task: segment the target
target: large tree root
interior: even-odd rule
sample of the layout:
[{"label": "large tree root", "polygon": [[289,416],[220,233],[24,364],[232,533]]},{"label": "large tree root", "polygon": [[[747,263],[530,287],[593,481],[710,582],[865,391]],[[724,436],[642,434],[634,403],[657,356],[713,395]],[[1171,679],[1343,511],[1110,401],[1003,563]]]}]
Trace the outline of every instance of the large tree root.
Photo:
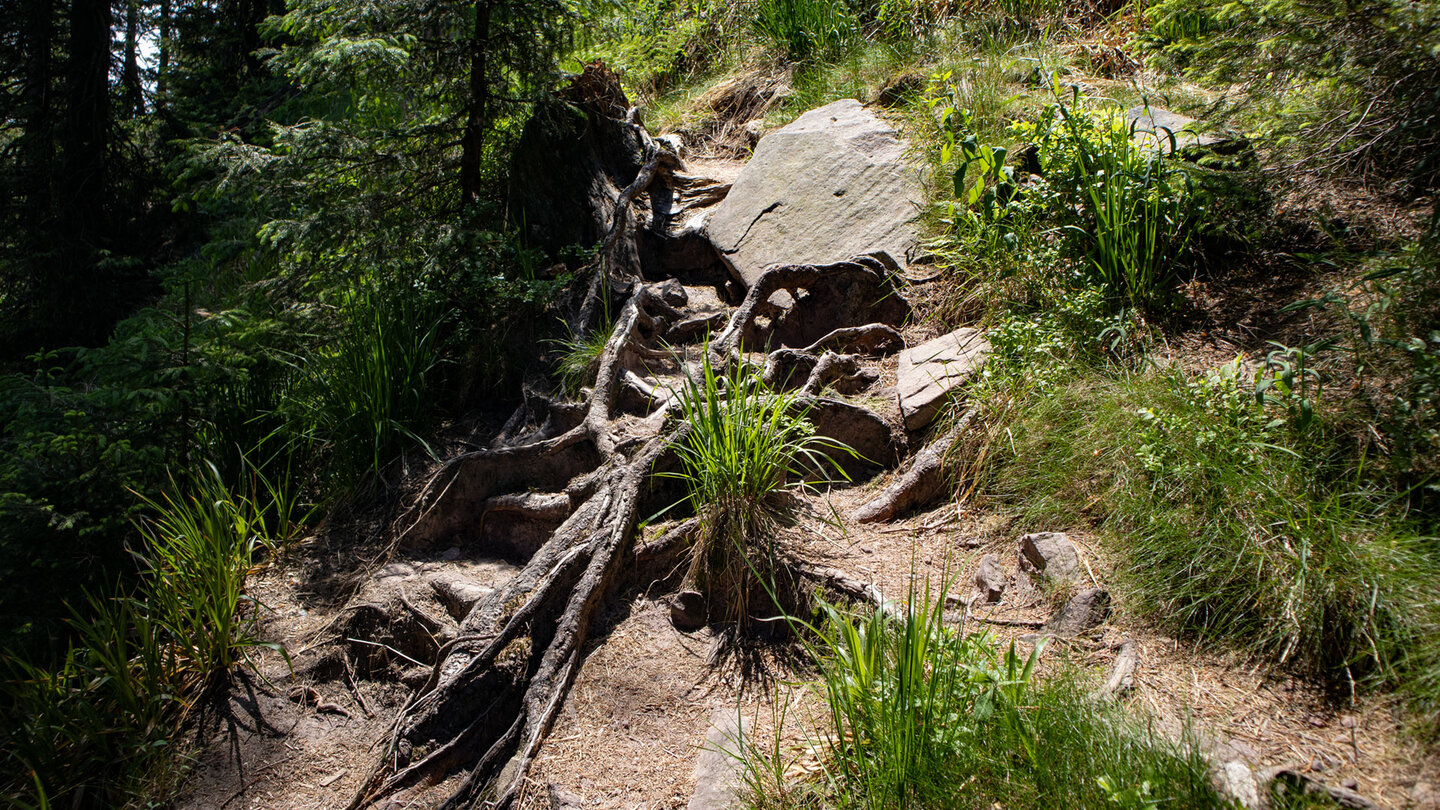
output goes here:
[{"label": "large tree root", "polygon": [[925,448],[915,458],[908,469],[883,490],[852,513],[852,519],[861,522],[877,522],[884,521],[929,502],[939,495],[947,483],[945,457],[975,419],[976,412],[972,409],[966,412],[951,430]]},{"label": "large tree root", "polygon": [[[604,350],[596,384],[580,424],[560,436],[525,445],[471,452],[446,463],[426,487],[411,513],[415,516],[405,534],[412,543],[432,540],[463,531],[487,512],[499,510],[534,512],[551,519],[564,515],[562,523],[509,584],[479,600],[462,622],[457,636],[439,649],[430,679],[401,710],[383,757],[349,806],[358,808],[422,782],[433,782],[462,769],[467,775],[441,807],[467,807],[486,797],[497,807],[511,802],[572,681],[592,620],[630,554],[639,509],[667,450],[682,437],[683,425],[662,432],[663,416],[642,422],[643,435],[618,435],[613,419],[627,363],[647,353],[635,350],[663,331],[676,314],[651,288],[636,285]],[[539,482],[549,495],[518,495],[513,490]]]},{"label": "large tree root", "polygon": [[[666,418],[676,402],[672,393],[645,380],[649,364],[660,363],[672,373],[694,374],[681,353],[656,344],[683,316],[665,298],[675,290],[629,281],[627,297],[601,356],[596,383],[581,411],[566,409],[563,433],[527,441],[517,435],[525,418],[517,417],[508,432],[514,443],[467,453],[443,464],[412,507],[402,539],[409,544],[429,544],[477,535],[485,515],[557,526],[510,582],[476,601],[452,638],[440,645],[428,679],[400,711],[384,752],[349,806],[354,809],[464,773],[440,807],[509,806],[513,800],[575,677],[591,625],[608,594],[621,584],[634,585],[647,574],[631,570],[637,560],[675,569],[695,527],[686,523],[651,547],[634,550],[634,532],[643,505],[655,497],[658,473],[675,460],[671,449],[687,429]],[[786,266],[767,271],[711,347],[712,359],[728,367],[747,335],[763,343],[768,327],[754,322],[775,290],[818,290],[849,279],[847,289],[873,290],[886,284],[886,267],[870,258],[828,266]],[[799,403],[814,414],[817,432],[866,436],[864,455],[880,464],[892,463],[899,448],[889,427],[871,412],[848,403],[814,396],[824,385],[844,385],[863,376],[854,357],[825,352],[807,372]],[[867,335],[884,339],[882,329],[864,329],[833,338],[838,344]],[[642,175],[627,191],[626,207],[648,180]],[[623,409],[641,416],[621,419]]]}]

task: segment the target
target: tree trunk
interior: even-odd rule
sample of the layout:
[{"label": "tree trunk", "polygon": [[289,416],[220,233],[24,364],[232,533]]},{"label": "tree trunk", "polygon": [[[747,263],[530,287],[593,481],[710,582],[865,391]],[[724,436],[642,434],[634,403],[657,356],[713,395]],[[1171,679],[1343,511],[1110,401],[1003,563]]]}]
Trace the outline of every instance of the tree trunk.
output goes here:
[{"label": "tree trunk", "polygon": [[52,188],[55,153],[53,70],[54,25],[55,7],[54,0],[32,0],[28,3],[25,22],[26,70],[23,94],[23,130],[21,147],[23,158],[23,185],[22,232],[33,237],[42,233],[53,212]]},{"label": "tree trunk", "polygon": [[123,96],[122,103],[122,115],[133,118],[142,115],[144,111],[143,94],[138,64],[139,8],[139,0],[127,0],[123,72],[122,77]]},{"label": "tree trunk", "polygon": [[472,203],[479,198],[482,178],[482,165],[488,116],[489,89],[488,56],[492,9],[490,0],[475,0],[475,29],[471,47],[471,59],[469,87],[469,104],[462,141],[461,180],[462,205]]},{"label": "tree trunk", "polygon": [[166,92],[171,42],[172,12],[172,5],[171,0],[161,0],[158,39],[158,52],[155,96],[157,103],[162,103]]},{"label": "tree trunk", "polygon": [[49,276],[42,294],[42,311],[38,314],[56,339],[93,343],[107,331],[112,291],[100,289],[95,270],[95,253],[106,246],[106,197],[110,118],[109,78],[111,37],[111,10],[108,0],[71,0],[69,54],[66,70],[67,112],[62,140],[61,178],[58,184],[60,224],[63,239],[60,260]]}]

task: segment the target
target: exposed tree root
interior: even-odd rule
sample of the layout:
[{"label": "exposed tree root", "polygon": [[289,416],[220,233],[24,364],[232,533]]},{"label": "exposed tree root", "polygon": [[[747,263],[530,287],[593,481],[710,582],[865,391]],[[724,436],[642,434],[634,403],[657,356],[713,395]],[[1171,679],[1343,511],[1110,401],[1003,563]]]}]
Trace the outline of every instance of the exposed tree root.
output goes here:
[{"label": "exposed tree root", "polygon": [[953,428],[919,453],[905,472],[873,498],[852,512],[852,519],[861,522],[877,522],[889,520],[902,513],[923,505],[939,495],[946,483],[945,457],[975,419],[976,411],[971,409],[962,416]]},{"label": "exposed tree root", "polygon": [[[417,516],[405,533],[414,543],[456,532],[491,510],[515,511],[564,520],[511,583],[479,600],[461,624],[458,635],[439,650],[430,679],[400,712],[386,754],[350,805],[359,808],[424,780],[435,781],[461,768],[468,774],[442,807],[470,807],[484,795],[498,806],[511,801],[569,687],[592,620],[630,553],[638,510],[659,461],[683,432],[683,425],[661,432],[662,418],[644,422],[645,435],[618,436],[614,421],[617,396],[634,348],[662,331],[675,311],[648,287],[636,285],[605,347],[596,384],[580,424],[560,436],[520,446],[470,452],[447,463],[426,487],[412,512]],[[538,484],[551,494],[514,494],[513,489]]]}]

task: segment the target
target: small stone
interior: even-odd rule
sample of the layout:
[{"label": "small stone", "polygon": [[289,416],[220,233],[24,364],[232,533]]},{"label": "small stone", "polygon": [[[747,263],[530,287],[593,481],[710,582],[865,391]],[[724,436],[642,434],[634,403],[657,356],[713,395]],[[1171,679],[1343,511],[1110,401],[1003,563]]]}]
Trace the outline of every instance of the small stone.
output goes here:
[{"label": "small stone", "polygon": [[669,600],[670,610],[670,617],[672,625],[683,632],[692,632],[703,627],[706,622],[706,607],[704,595],[691,589],[674,594]]},{"label": "small stone", "polygon": [[1353,778],[1348,778],[1341,781],[1341,786],[1350,790],[1358,790],[1358,781]]},{"label": "small stone", "polygon": [[1009,578],[998,555],[986,554],[982,558],[974,579],[975,584],[985,602],[993,604],[1001,601]]},{"label": "small stone", "polygon": [[747,723],[742,723],[734,707],[715,710],[694,770],[694,789],[686,810],[729,810],[740,806],[739,801],[744,790],[743,742],[741,737],[749,731]]},{"label": "small stone", "polygon": [[687,304],[689,296],[687,292],[678,280],[672,278],[654,286],[654,290],[665,303],[675,307],[681,307]]},{"label": "small stone", "polygon": [[447,549],[440,554],[440,559],[444,561],[455,561],[460,559],[462,555],[462,551],[458,546]]},{"label": "small stone", "polygon": [[1440,810],[1440,793],[1433,784],[1425,781],[1417,781],[1411,790],[1409,798],[1411,810]]},{"label": "small stone", "polygon": [[1172,151],[1198,147],[1212,147],[1227,143],[1230,139],[1209,131],[1201,121],[1160,108],[1138,104],[1127,111],[1126,118],[1130,123],[1136,142],[1167,154]]},{"label": "small stone", "polygon": [[1020,564],[1022,569],[1036,573],[1052,583],[1076,581],[1081,568],[1078,551],[1067,534],[1055,532],[1042,532],[1024,535],[1020,540]]},{"label": "small stone", "polygon": [[1218,792],[1233,799],[1245,808],[1258,808],[1262,806],[1259,787],[1252,771],[1242,760],[1232,760],[1211,765],[1211,781]]},{"label": "small stone", "polygon": [[1107,591],[1100,588],[1090,588],[1082,591],[1067,601],[1063,609],[1044,626],[1046,631],[1062,637],[1072,637],[1089,631],[1102,624],[1109,615],[1111,599]]}]

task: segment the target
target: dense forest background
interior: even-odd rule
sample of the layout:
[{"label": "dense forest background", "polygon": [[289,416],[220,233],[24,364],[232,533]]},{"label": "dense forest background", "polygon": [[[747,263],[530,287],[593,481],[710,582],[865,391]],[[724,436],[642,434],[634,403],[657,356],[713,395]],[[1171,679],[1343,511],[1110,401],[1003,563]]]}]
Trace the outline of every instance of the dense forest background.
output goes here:
[{"label": "dense forest background", "polygon": [[[1429,537],[1436,514],[1440,333],[1436,329],[1433,191],[1440,170],[1440,7],[1426,0],[1162,0],[1156,3],[938,2],[931,0],[646,0],[637,3],[567,0],[0,0],[0,634],[11,682],[53,686],[8,691],[15,716],[44,717],[113,666],[155,681],[125,716],[138,728],[166,727],[175,717],[153,695],[209,688],[244,651],[243,573],[305,525],[360,502],[384,515],[408,452],[426,452],[435,427],[473,412],[505,412],[526,374],[546,369],[539,342],[567,338],[553,307],[595,245],[549,256],[529,245],[506,207],[511,153],[535,105],[590,59],[605,59],[664,118],[705,79],[747,59],[794,70],[794,106],[866,83],[876,63],[895,71],[958,47],[988,54],[1083,31],[1101,54],[1136,54],[1174,76],[1224,90],[1208,110],[1253,137],[1262,155],[1213,198],[1209,230],[1187,241],[1186,267],[1201,273],[1283,235],[1288,258],[1355,267],[1389,296],[1313,298],[1306,306],[1342,313],[1346,338],[1282,352],[1288,422],[1334,473],[1406,512],[1392,524]],[[8,790],[73,791],[83,801],[110,805],[155,782],[153,759],[120,749],[134,741],[103,716],[8,742]],[[1352,233],[1339,213],[1304,232],[1267,217],[1276,176],[1309,173],[1370,190],[1398,206],[1429,207],[1427,233],[1399,240]],[[978,210],[960,175],[937,194],[953,204],[930,224],[953,237],[950,272],[991,268],[1001,290],[1018,251],[1004,232],[965,231],[953,202]],[[1322,383],[1306,363],[1330,351],[1364,369],[1324,436],[1308,430]],[[984,140],[1012,136],[998,98],[987,107],[973,86],[949,101]],[[212,548],[167,547],[182,519],[211,523]],[[1057,308],[1053,335],[1117,323]],[[216,593],[217,615],[196,616],[198,598],[163,605],[182,586]],[[932,137],[941,170],[962,147],[944,122]],[[1165,323],[1165,302],[1129,296],[1128,310]],[[963,321],[985,307],[957,294],[942,316]],[[1021,61],[1044,84],[1050,67],[1039,57]],[[1032,317],[1044,296],[1013,292]],[[94,660],[106,644],[120,650],[119,663]],[[193,630],[179,653],[170,641]]]}]

